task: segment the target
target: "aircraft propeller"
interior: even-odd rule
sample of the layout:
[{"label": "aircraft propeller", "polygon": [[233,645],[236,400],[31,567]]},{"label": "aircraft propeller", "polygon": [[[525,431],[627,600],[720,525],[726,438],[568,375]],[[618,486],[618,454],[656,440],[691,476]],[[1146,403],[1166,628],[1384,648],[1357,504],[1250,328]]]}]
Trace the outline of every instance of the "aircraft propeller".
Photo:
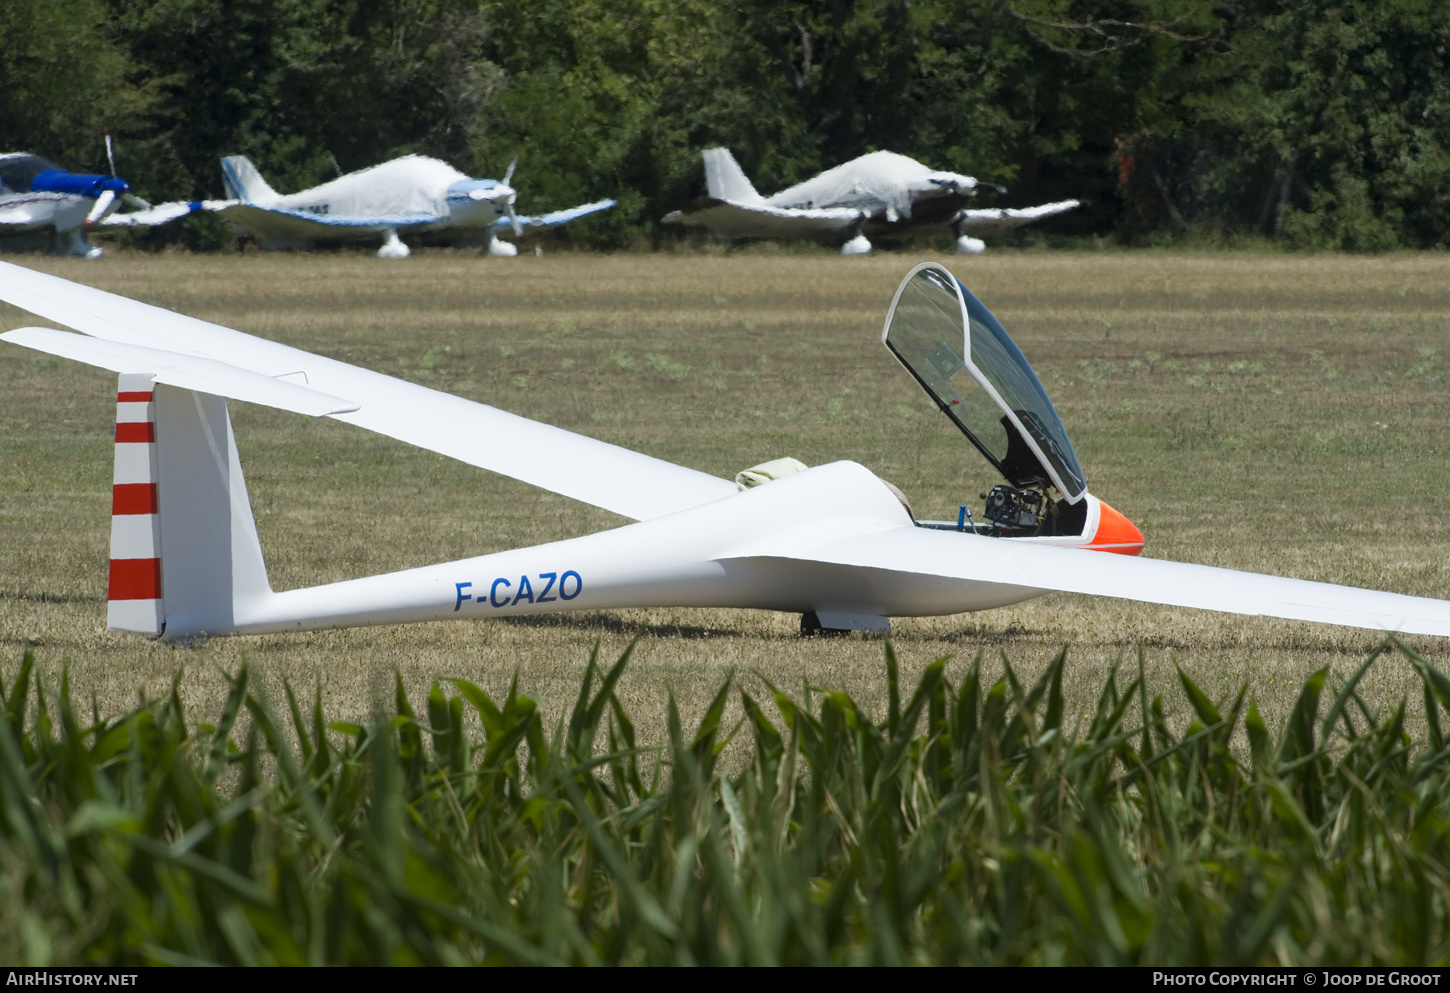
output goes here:
[{"label": "aircraft propeller", "polygon": [[522,235],[522,227],[515,210],[514,203],[516,195],[511,186],[511,181],[519,160],[516,154],[506,172],[501,185],[511,190],[506,206],[506,211],[516,238]]},{"label": "aircraft propeller", "polygon": [[84,222],[87,226],[93,225],[104,217],[112,206],[117,196],[113,190],[106,189],[102,191]]},{"label": "aircraft propeller", "polygon": [[[119,180],[115,163],[113,136],[107,129],[104,133],[104,140],[111,178]],[[152,205],[144,199],[132,193],[128,190],[121,194],[123,202],[136,209],[148,210],[152,209]],[[94,208],[86,221],[88,225],[97,222],[106,213],[102,207],[99,212]],[[98,208],[101,202],[98,198]],[[107,206],[111,200],[106,200]]]}]

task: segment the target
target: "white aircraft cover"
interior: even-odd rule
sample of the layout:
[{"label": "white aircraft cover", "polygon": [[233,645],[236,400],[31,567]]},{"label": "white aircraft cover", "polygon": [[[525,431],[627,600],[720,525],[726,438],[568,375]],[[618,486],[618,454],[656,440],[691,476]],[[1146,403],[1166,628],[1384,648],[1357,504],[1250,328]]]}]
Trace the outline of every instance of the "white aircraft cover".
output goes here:
[{"label": "white aircraft cover", "polygon": [[1405,633],[1450,636],[1450,602],[1432,599],[1178,562],[1022,543],[1007,539],[963,534],[949,536],[963,542],[959,552],[944,556],[943,533],[912,526],[789,547],[753,550],[755,554],[1017,586],[1078,593],[1255,616],[1267,616]]},{"label": "white aircraft cover", "polygon": [[879,202],[886,203],[889,220],[911,218],[914,193],[945,189],[944,184],[953,185],[964,191],[975,188],[976,180],[967,176],[934,170],[906,156],[886,151],[877,151],[826,171],[811,179],[766,198],[765,204],[775,207],[821,208],[847,206],[866,206]]},{"label": "white aircraft cover", "polygon": [[446,198],[448,186],[469,177],[438,159],[415,155],[409,155],[349,174],[301,193],[279,196],[273,201],[256,202],[258,206],[303,209],[312,203],[326,201],[331,211],[322,220],[341,218],[391,218],[436,219],[447,215]]},{"label": "white aircraft cover", "polygon": [[[286,377],[332,399],[345,398],[363,404],[356,410],[331,414],[334,418],[508,476],[636,520],[652,519],[735,494],[735,483],[468,400],[89,287],[7,263],[0,263],[0,300],[106,341],[209,359],[268,377]],[[82,359],[111,369],[111,362]]]}]

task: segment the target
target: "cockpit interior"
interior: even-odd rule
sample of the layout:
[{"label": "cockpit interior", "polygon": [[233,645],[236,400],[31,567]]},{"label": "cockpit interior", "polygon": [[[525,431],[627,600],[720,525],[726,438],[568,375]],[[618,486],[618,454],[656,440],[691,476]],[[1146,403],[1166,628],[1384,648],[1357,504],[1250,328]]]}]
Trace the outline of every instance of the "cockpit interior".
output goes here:
[{"label": "cockpit interior", "polygon": [[957,521],[918,521],[918,526],[1000,537],[1068,537],[1083,534],[1089,508],[1086,483],[1066,430],[1026,358],[991,312],[945,268],[931,262],[914,268],[898,290],[887,317],[882,340],[931,399],[1004,480],[980,496],[980,512],[962,503]]}]

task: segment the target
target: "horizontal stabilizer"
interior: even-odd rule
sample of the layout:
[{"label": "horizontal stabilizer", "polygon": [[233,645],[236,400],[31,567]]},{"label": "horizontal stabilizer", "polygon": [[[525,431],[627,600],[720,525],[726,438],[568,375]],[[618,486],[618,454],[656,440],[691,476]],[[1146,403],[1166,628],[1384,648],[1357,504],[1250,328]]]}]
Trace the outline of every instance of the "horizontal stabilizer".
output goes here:
[{"label": "horizontal stabilizer", "polygon": [[153,382],[277,408],[316,417],[359,410],[359,404],[292,383],[209,359],[141,346],[123,344],[48,328],[28,327],[0,334],[0,339],[116,372],[152,374]]},{"label": "horizontal stabilizer", "polygon": [[790,550],[783,557],[1016,586],[1023,588],[1080,593],[1254,616],[1266,616],[1404,633],[1450,636],[1450,602],[1433,599],[1163,560],[1138,558],[971,535],[950,535],[951,543],[943,542],[943,533],[909,526]]}]

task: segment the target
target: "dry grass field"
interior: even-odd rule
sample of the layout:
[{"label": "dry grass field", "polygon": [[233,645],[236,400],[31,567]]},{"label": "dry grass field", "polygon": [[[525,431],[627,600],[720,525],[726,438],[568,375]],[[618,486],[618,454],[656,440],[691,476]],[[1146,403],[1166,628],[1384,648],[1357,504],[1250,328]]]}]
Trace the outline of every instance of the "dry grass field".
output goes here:
[{"label": "dry grass field", "polygon": [[[1378,257],[1032,251],[948,261],[1004,323],[1040,374],[1069,429],[1092,489],[1141,526],[1153,556],[1448,598],[1450,446],[1450,256],[1409,254]],[[94,263],[29,256],[12,261],[406,378],[721,475],[788,454],[811,464],[853,458],[902,487],[923,517],[947,517],[994,482],[977,456],[931,407],[877,341],[892,290],[911,265],[939,251],[852,258],[759,250],[734,253],[490,258],[438,249],[391,263],[364,254],[192,256],[119,254]],[[0,669],[11,672],[32,643],[50,684],[68,667],[75,691],[113,715],[177,677],[190,714],[214,714],[227,690],[222,675],[244,662],[277,699],[284,676],[305,691],[319,683],[330,717],[363,719],[399,671],[416,701],[435,678],[460,674],[501,695],[513,675],[555,715],[572,700],[592,644],[613,658],[638,629],[644,634],[620,693],[634,715],[658,714],[671,684],[690,723],[729,670],[847,690],[869,710],[885,710],[880,638],[799,639],[796,617],[746,611],[668,609],[217,640],[192,649],[163,646],[104,631],[114,375],[0,345]],[[234,421],[274,588],[285,589],[563,538],[623,523],[607,513],[337,423],[233,404]],[[1059,595],[980,615],[896,621],[893,636],[908,680],[936,657],[1006,656],[1029,679],[1067,642],[1069,705],[1085,711],[1115,659],[1134,667],[1141,648],[1152,687],[1172,689],[1176,661],[1216,697],[1249,682],[1271,727],[1282,721],[1303,677],[1326,665],[1343,676],[1380,640],[1376,633]],[[1385,661],[1360,690],[1387,703],[1419,688],[1411,673]],[[1450,668],[1446,643],[1426,637],[1409,642],[1442,668]],[[21,312],[0,306],[0,326],[30,324]]]}]

